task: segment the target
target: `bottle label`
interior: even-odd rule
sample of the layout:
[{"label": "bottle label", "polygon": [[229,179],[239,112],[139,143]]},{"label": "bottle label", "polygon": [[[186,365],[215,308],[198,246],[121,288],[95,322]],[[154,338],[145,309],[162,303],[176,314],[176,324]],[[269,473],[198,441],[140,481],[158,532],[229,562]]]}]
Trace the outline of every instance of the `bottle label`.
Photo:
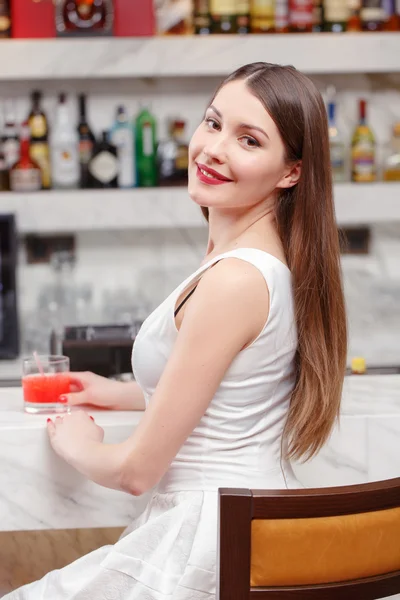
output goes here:
[{"label": "bottle label", "polygon": [[41,170],[42,176],[42,180],[43,188],[48,189],[51,187],[51,174],[50,169],[49,148],[47,143],[36,142],[30,145],[30,156],[39,166]]},{"label": "bottle label", "polygon": [[88,164],[92,156],[93,150],[93,142],[90,140],[80,140],[79,143],[79,159],[81,164],[86,165]]},{"label": "bottle label", "polygon": [[232,16],[236,14],[236,4],[235,0],[211,0],[210,5],[210,10],[211,14],[215,15]]},{"label": "bottle label", "polygon": [[353,180],[359,182],[369,182],[375,180],[375,153],[373,144],[367,141],[362,141],[354,145],[352,151],[352,160]]},{"label": "bottle label", "polygon": [[101,151],[98,155],[94,157],[89,166],[89,170],[93,177],[99,181],[104,184],[108,184],[116,178],[118,174],[118,162],[117,157],[110,153],[106,151]]},{"label": "bottle label", "polygon": [[147,123],[146,122],[143,126],[142,130],[143,142],[143,155],[149,157],[147,156],[152,156],[154,154],[153,135],[151,124]]},{"label": "bottle label", "polygon": [[255,0],[251,6],[251,17],[267,18],[274,14],[274,0]]},{"label": "bottle label", "polygon": [[31,134],[32,137],[41,138],[46,136],[47,132],[46,119],[41,115],[35,115],[30,118],[29,123]]},{"label": "bottle label", "polygon": [[32,192],[41,190],[42,182],[41,173],[39,169],[35,168],[30,168],[26,169],[15,169],[10,171],[10,190],[17,192]]},{"label": "bottle label", "polygon": [[9,30],[11,25],[11,21],[9,17],[5,15],[1,16],[0,17],[0,32],[5,32]]},{"label": "bottle label", "polygon": [[313,1],[307,0],[290,0],[289,8],[289,18],[291,26],[300,26],[304,27],[310,25],[311,27],[313,20]]},{"label": "bottle label", "polygon": [[245,15],[249,13],[250,11],[250,0],[237,0],[237,2],[236,13],[240,15]]},{"label": "bottle label", "polygon": [[349,17],[349,9],[347,1],[339,0],[328,0],[324,5],[324,12],[325,20],[330,23],[336,22],[341,23],[346,23]]},{"label": "bottle label", "polygon": [[11,169],[18,161],[20,157],[20,146],[19,141],[13,138],[8,138],[3,143],[3,150],[6,163],[7,169]]},{"label": "bottle label", "polygon": [[52,162],[53,178],[55,185],[68,187],[72,187],[78,184],[80,174],[79,169],[79,161],[77,145],[73,143],[65,144],[54,144],[52,150]]}]

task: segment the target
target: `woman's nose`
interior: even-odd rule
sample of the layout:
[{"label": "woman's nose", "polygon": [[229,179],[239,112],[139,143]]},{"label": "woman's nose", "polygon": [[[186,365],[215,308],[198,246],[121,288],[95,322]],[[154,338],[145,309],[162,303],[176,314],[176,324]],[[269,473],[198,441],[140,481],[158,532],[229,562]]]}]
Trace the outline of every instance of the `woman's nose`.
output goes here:
[{"label": "woman's nose", "polygon": [[220,138],[219,140],[215,139],[205,145],[204,149],[204,154],[208,156],[211,159],[221,163],[226,161],[226,145],[224,140]]}]

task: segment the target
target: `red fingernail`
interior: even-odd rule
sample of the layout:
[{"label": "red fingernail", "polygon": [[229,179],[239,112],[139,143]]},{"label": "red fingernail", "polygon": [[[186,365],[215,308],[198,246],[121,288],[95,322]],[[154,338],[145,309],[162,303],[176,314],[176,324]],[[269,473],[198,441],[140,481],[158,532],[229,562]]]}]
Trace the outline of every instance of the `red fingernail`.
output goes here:
[{"label": "red fingernail", "polygon": [[64,395],[61,395],[59,398],[59,402],[62,403],[67,403],[68,401],[68,397]]},{"label": "red fingernail", "polygon": [[51,420],[49,417],[47,420],[47,423],[51,422]]},{"label": "red fingernail", "polygon": [[90,418],[93,422],[94,420],[94,418],[93,417],[89,415]]}]

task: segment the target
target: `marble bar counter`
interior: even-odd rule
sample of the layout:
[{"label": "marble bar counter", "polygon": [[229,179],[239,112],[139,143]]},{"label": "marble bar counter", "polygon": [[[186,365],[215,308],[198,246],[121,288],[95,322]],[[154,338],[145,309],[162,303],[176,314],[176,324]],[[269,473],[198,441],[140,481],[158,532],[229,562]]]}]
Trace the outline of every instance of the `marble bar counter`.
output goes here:
[{"label": "marble bar counter", "polygon": [[[145,506],[148,495],[138,498],[101,487],[88,481],[56,456],[49,445],[46,430],[46,416],[24,414],[22,407],[22,390],[18,388],[2,388],[0,392],[0,531],[120,527],[127,525]],[[391,478],[400,476],[400,375],[372,376],[349,376],[345,381],[340,424],[335,429],[329,441],[317,456],[307,463],[293,465],[301,482],[307,487],[337,486]],[[120,412],[91,410],[96,422],[104,428],[106,443],[115,443],[127,438],[140,420],[141,412]]]}]

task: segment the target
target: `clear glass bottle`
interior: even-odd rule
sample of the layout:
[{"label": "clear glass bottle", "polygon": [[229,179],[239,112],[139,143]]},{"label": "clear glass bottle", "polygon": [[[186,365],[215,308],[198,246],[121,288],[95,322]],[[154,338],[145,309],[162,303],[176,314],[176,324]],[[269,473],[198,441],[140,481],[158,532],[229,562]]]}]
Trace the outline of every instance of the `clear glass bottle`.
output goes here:
[{"label": "clear glass bottle", "polygon": [[383,172],[383,181],[400,181],[400,122],[398,122],[393,125],[392,140],[387,149],[386,154],[384,161]]},{"label": "clear glass bottle", "polygon": [[336,104],[333,102],[328,102],[328,126],[330,150],[330,156],[333,182],[342,182],[346,180],[346,148],[339,130],[336,123]]}]

